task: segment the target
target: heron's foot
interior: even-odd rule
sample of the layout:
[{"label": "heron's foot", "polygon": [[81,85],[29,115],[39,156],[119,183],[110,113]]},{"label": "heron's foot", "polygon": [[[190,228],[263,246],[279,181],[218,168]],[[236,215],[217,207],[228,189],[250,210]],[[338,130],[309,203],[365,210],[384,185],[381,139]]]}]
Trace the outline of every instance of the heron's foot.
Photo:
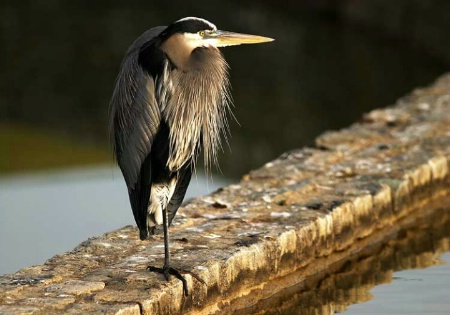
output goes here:
[{"label": "heron's foot", "polygon": [[168,282],[169,280],[169,275],[173,275],[181,281],[182,281],[183,287],[183,291],[185,296],[188,296],[188,292],[189,293],[186,279],[184,278],[182,274],[189,274],[198,281],[205,285],[206,285],[205,281],[202,279],[197,275],[196,274],[186,270],[178,270],[172,267],[166,267],[160,268],[152,266],[148,266],[147,268],[150,272],[154,272],[163,274]]}]

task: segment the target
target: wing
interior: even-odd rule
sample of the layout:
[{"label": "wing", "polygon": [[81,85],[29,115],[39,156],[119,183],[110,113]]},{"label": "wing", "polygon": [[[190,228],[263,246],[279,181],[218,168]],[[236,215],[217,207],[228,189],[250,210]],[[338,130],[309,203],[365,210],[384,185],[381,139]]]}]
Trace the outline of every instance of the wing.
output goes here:
[{"label": "wing", "polygon": [[155,96],[155,85],[153,75],[141,65],[140,61],[142,49],[146,49],[149,58],[155,57],[152,63],[157,64],[159,60],[158,48],[151,48],[155,37],[166,27],[157,27],[146,32],[133,43],[124,57],[110,104],[110,134],[115,156],[127,184],[131,205],[136,222],[140,230],[146,229],[147,208],[150,196],[151,176],[151,152],[153,141],[160,125],[160,111]]},{"label": "wing", "polygon": [[192,167],[191,163],[187,163],[180,171],[178,180],[173,194],[169,203],[167,207],[169,225],[170,225],[177,212],[178,208],[181,206],[191,179],[192,171]]}]

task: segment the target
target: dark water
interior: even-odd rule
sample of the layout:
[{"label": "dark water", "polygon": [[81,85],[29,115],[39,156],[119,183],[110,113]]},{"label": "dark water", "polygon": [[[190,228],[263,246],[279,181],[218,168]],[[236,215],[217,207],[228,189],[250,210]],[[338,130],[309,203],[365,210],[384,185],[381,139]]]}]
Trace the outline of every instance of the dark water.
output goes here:
[{"label": "dark water", "polygon": [[[230,65],[236,116],[240,124],[232,123],[231,153],[227,148],[221,158],[221,169],[227,177],[236,178],[288,150],[313,143],[314,137],[324,130],[341,128],[350,124],[372,108],[387,106],[415,87],[429,83],[447,69],[442,63],[404,41],[394,40],[366,30],[350,26],[330,15],[324,15],[312,10],[289,9],[274,5],[252,2],[229,1],[219,4],[203,1],[186,2],[164,1],[48,1],[0,1],[0,121],[25,121],[57,131],[87,142],[93,142],[107,148],[107,109],[115,78],[123,54],[132,41],[149,27],[166,24],[185,16],[199,16],[209,19],[221,29],[265,35],[276,39],[274,43],[224,48],[224,53]],[[7,149],[1,146],[0,153],[7,154]],[[38,151],[33,154],[47,154]]]}]

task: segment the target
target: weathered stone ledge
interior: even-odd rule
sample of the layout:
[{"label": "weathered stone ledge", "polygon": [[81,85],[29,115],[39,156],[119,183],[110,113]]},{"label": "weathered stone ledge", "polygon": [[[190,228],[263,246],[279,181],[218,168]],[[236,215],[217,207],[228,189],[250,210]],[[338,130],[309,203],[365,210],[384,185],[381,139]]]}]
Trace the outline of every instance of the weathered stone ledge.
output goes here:
[{"label": "weathered stone ledge", "polygon": [[72,251],[51,258],[44,265],[25,268],[15,274],[0,277],[0,314],[71,314],[78,313],[131,314],[215,314],[232,313],[245,308],[258,299],[282,289],[272,285],[275,279],[288,278],[291,284],[298,283],[380,240],[403,221],[420,215],[428,203],[450,193],[450,74],[441,78],[429,88],[417,90],[401,100],[392,108],[374,111],[364,116],[361,122],[339,132],[328,132],[317,138],[317,147],[289,152],[246,176],[239,184],[226,187],[208,196],[190,201],[179,212],[171,229],[173,265],[195,272],[206,282],[206,286],[186,275],[191,293],[187,298],[183,296],[181,283],[176,278],[167,283],[161,275],[145,272],[146,265],[163,265],[162,237],[143,242],[138,240],[136,228],[129,226],[86,241]]}]

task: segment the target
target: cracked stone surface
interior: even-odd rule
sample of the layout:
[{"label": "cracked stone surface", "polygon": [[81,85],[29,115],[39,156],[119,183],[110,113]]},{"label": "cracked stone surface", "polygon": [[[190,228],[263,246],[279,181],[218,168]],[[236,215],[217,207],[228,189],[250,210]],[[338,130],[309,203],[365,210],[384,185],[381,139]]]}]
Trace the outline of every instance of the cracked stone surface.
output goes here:
[{"label": "cracked stone surface", "polygon": [[245,176],[240,183],[223,188],[207,196],[188,201],[180,210],[171,229],[171,243],[172,263],[175,267],[191,271],[205,281],[205,285],[186,274],[191,295],[183,297],[181,282],[174,278],[167,282],[163,276],[145,271],[147,265],[163,265],[164,252],[162,236],[155,236],[152,240],[140,241],[135,226],[128,226],[85,241],[71,251],[52,257],[42,265],[25,268],[14,274],[0,276],[0,314],[78,314],[82,313],[123,314],[220,314],[236,312],[248,306],[250,298],[264,298],[254,292],[270,291],[280,279],[297,283],[310,279],[335,263],[342,261],[384,236],[403,220],[419,216],[424,206],[450,193],[450,75],[445,75],[428,88],[417,89],[390,108],[375,110],[363,116],[360,122],[340,131],[326,132],[317,138],[315,147],[290,151]]}]

